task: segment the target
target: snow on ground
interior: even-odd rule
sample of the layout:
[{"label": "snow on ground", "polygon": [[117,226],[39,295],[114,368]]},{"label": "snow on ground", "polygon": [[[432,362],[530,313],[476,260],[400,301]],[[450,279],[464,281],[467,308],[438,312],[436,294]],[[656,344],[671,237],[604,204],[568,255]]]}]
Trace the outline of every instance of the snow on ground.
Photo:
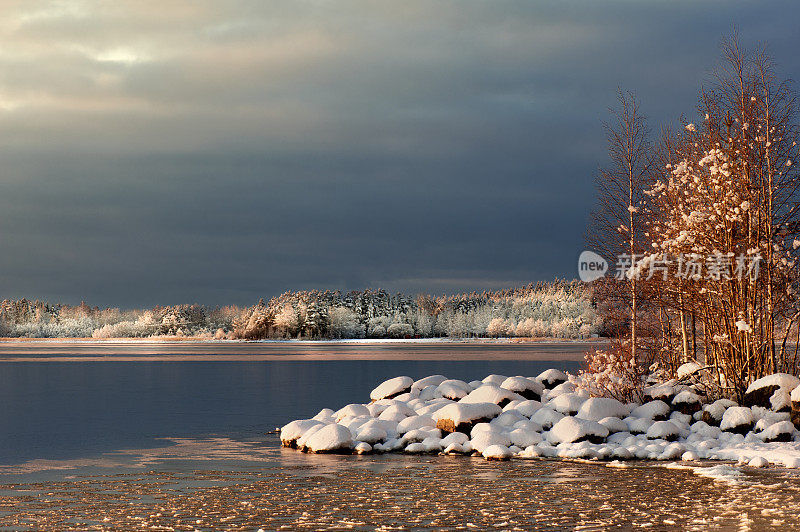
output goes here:
[{"label": "snow on ground", "polygon": [[[649,397],[661,397],[643,404],[625,404],[610,398],[592,398],[569,381],[570,377],[554,369],[533,377],[492,375],[469,383],[436,375],[417,380],[404,376],[387,380],[372,391],[370,403],[346,405],[338,410],[324,409],[311,419],[291,421],[280,430],[283,445],[311,452],[364,454],[374,452],[436,453],[481,456],[488,460],[556,458],[619,461],[634,459],[692,463],[698,460],[734,461],[738,467],[764,467],[768,465],[800,469],[800,433],[790,419],[785,395],[800,400],[800,384],[790,390],[794,377],[780,375],[765,377],[754,389],[776,387],[783,395],[772,407],[740,405],[725,399],[702,405],[702,411],[685,413],[685,406],[695,400],[708,403],[699,390],[677,381],[651,387]],[[706,467],[690,466],[696,474],[724,481],[735,481],[741,471],[729,465]],[[540,400],[526,398],[517,392],[541,395]]]}]

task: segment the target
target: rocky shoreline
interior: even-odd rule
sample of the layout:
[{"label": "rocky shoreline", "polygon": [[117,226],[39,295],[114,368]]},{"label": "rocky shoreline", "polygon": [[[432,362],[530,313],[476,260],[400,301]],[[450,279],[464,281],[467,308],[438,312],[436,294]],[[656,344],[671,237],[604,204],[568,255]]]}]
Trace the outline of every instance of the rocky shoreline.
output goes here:
[{"label": "rocky shoreline", "polygon": [[371,392],[369,402],[346,405],[338,410],[324,409],[312,418],[292,421],[280,429],[281,444],[306,452],[352,454],[401,452],[413,454],[477,455],[488,460],[555,458],[610,460],[726,460],[761,468],[770,464],[793,468],[800,468],[800,379],[787,374],[770,375],[751,383],[741,405],[727,399],[708,401],[696,377],[703,369],[692,363],[680,367],[677,378],[645,387],[643,403],[625,403],[607,397],[592,397],[580,387],[580,379],[553,368],[533,377],[490,375],[479,381],[466,382],[435,375],[416,380],[404,375],[384,381]]}]

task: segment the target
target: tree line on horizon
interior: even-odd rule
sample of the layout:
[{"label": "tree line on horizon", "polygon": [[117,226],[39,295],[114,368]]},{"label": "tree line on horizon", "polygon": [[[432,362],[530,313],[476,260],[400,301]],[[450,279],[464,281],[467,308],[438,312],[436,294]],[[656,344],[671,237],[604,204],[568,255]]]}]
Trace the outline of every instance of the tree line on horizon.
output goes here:
[{"label": "tree line on horizon", "polygon": [[577,339],[601,335],[611,326],[598,316],[592,288],[579,281],[557,281],[546,283],[542,282],[515,289],[443,296],[420,295],[413,297],[376,290],[352,291],[306,291],[288,292],[250,307],[187,305],[167,306],[144,310],[101,309],[84,303],[74,306],[21,299],[0,301],[0,336],[38,338],[82,337],[107,338],[190,337],[205,339],[297,339],[409,338],[549,337]]},{"label": "tree line on horizon", "polygon": [[657,136],[652,135],[635,98],[629,93],[619,92],[619,105],[606,125],[610,162],[597,177],[599,202],[587,232],[587,245],[611,263],[616,275],[594,282],[604,318],[617,324],[611,348],[590,353],[587,362],[599,393],[631,392],[654,363],[673,378],[679,365],[692,362],[709,374],[714,394],[741,397],[751,381],[775,372],[799,373],[800,279],[797,262],[800,245],[800,210],[798,196],[796,96],[789,81],[778,78],[773,61],[762,47],[751,53],[743,49],[735,34],[722,42],[722,63],[707,86],[700,90],[697,108],[692,118],[681,117],[679,129],[663,128]]}]

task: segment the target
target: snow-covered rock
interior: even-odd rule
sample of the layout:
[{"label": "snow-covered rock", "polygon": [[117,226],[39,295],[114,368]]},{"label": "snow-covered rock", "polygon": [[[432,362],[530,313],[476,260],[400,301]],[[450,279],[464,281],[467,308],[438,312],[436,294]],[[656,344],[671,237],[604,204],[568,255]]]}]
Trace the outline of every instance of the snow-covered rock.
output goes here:
[{"label": "snow-covered rock", "polygon": [[539,401],[544,390],[543,384],[538,381],[524,377],[518,376],[505,379],[500,385],[500,387],[516,393],[526,399]]},{"label": "snow-covered rock", "polygon": [[379,419],[384,420],[391,420],[399,423],[408,417],[417,416],[416,412],[404,403],[398,401],[397,403],[390,406],[380,414]]},{"label": "snow-covered rock", "polygon": [[593,397],[588,399],[583,402],[577,412],[576,417],[593,421],[599,421],[604,418],[610,417],[623,418],[627,416],[630,412],[627,406],[616,399],[610,398]]},{"label": "snow-covered rock", "polygon": [[472,391],[472,387],[467,383],[463,381],[454,379],[449,379],[439,384],[437,388],[437,392],[441,397],[456,401],[459,400],[467,395]]},{"label": "snow-covered rock", "polygon": [[303,434],[313,427],[319,425],[323,425],[325,424],[314,419],[306,419],[304,420],[295,420],[283,426],[280,432],[280,439],[283,446],[290,447],[297,447],[297,440],[303,436]]},{"label": "snow-covered rock", "polygon": [[745,434],[754,428],[755,418],[752,409],[745,407],[731,407],[726,410],[722,417],[720,425],[721,430],[741,434]]},{"label": "snow-covered rock", "polygon": [[772,395],[769,400],[771,410],[778,412],[791,412],[792,407],[790,393],[785,389],[778,388]]},{"label": "snow-covered rock", "polygon": [[536,431],[521,429],[513,429],[508,435],[512,444],[524,449],[528,447],[539,443],[542,441],[542,437],[540,433]]},{"label": "snow-covered rock", "polygon": [[431,375],[414,381],[411,387],[411,391],[418,390],[420,391],[428,387],[433,386],[434,388],[438,386],[443,382],[447,380],[447,377],[442,375]]},{"label": "snow-covered rock", "polygon": [[399,376],[386,380],[370,392],[370,398],[374,401],[387,398],[391,398],[410,391],[414,381],[411,377],[405,376]]},{"label": "snow-covered rock", "polygon": [[550,389],[562,383],[567,382],[568,378],[564,372],[556,369],[548,369],[539,374],[535,379],[544,385],[545,388]]},{"label": "snow-covered rock", "polygon": [[506,447],[511,445],[512,441],[507,433],[496,431],[482,431],[472,436],[470,441],[474,450],[482,454],[484,450],[491,446],[498,445]]},{"label": "snow-covered rock", "polygon": [[673,398],[672,403],[673,408],[684,414],[691,415],[702,409],[702,399],[698,394],[688,389],[680,392]]},{"label": "snow-covered rock", "polygon": [[666,382],[644,388],[644,395],[652,401],[659,400],[669,403],[677,393],[676,388],[677,381],[673,380]]},{"label": "snow-covered rock", "polygon": [[548,407],[542,407],[535,412],[533,416],[531,416],[531,421],[540,425],[545,429],[549,429],[556,423],[564,417],[564,415]]},{"label": "snow-covered rock", "polygon": [[703,407],[703,414],[701,419],[706,423],[713,426],[719,426],[725,411],[730,407],[737,406],[737,403],[728,399],[721,399]]},{"label": "snow-covered rock", "polygon": [[677,370],[677,376],[678,380],[683,380],[692,375],[693,375],[702,369],[701,365],[695,362],[689,362],[681,365]]},{"label": "snow-covered rock", "polygon": [[373,449],[371,445],[365,442],[361,441],[354,446],[353,451],[357,454],[361,455],[366,454],[370,454]]},{"label": "snow-covered rock", "polygon": [[482,455],[486,460],[495,461],[502,461],[510,459],[512,455],[511,451],[506,446],[500,445],[493,445],[483,450]]},{"label": "snow-covered rock", "polygon": [[507,376],[495,374],[491,374],[480,381],[484,384],[491,384],[496,386],[500,386],[500,384],[508,378]]},{"label": "snow-covered rock", "polygon": [[552,443],[556,444],[565,443],[571,443],[585,440],[596,443],[602,442],[609,434],[608,429],[599,423],[583,419],[567,416],[558,421],[551,429],[548,434],[548,440]]},{"label": "snow-covered rock", "polygon": [[675,441],[680,435],[680,429],[677,425],[670,421],[656,421],[646,430],[646,437],[649,439],[661,439],[669,441]]},{"label": "snow-covered rock", "polygon": [[533,416],[538,409],[541,408],[542,404],[541,402],[534,400],[525,400],[527,401],[522,401],[516,404],[514,408],[525,416],[529,417]]},{"label": "snow-covered rock", "polygon": [[458,432],[469,433],[473,425],[477,423],[489,421],[502,413],[502,409],[497,404],[491,403],[466,403],[460,402],[447,405],[433,413],[432,418],[437,422],[436,427],[445,432]]},{"label": "snow-covered rock", "polygon": [[514,400],[524,400],[523,397],[509,390],[505,389],[493,384],[486,384],[470,392],[470,393],[459,401],[462,403],[493,403],[501,407]]},{"label": "snow-covered rock", "polygon": [[365,405],[361,404],[349,404],[339,410],[334,414],[334,418],[337,422],[347,417],[371,416],[371,412]]},{"label": "snow-covered rock", "polygon": [[429,415],[415,415],[407,417],[399,422],[397,425],[397,429],[398,434],[404,434],[412,430],[423,428],[436,428],[436,421]]},{"label": "snow-covered rock", "polygon": [[624,432],[628,431],[628,427],[626,423],[621,419],[617,417],[610,416],[598,420],[598,423],[602,425],[608,429],[610,433],[615,433]]},{"label": "snow-covered rock", "polygon": [[765,442],[788,442],[793,440],[793,437],[796,431],[794,425],[789,421],[779,421],[781,422],[774,423],[767,427],[761,434],[761,436]]},{"label": "snow-covered rock", "polygon": [[743,406],[759,406],[768,408],[771,406],[770,399],[776,390],[783,389],[789,392],[800,385],[800,379],[794,376],[783,373],[776,373],[760,378],[749,385],[743,398]]},{"label": "snow-covered rock", "polygon": [[671,410],[668,404],[661,400],[653,400],[637,407],[629,414],[633,417],[655,420],[666,420]]},{"label": "snow-covered rock", "polygon": [[323,427],[310,436],[305,443],[306,447],[311,451],[315,453],[347,453],[351,452],[354,446],[351,432],[348,428],[342,425],[334,423]]},{"label": "snow-covered rock", "polygon": [[372,420],[360,426],[355,433],[355,440],[362,442],[368,443],[371,445],[386,440],[388,436],[388,433],[381,423],[376,420]]},{"label": "snow-covered rock", "polygon": [[584,397],[575,393],[568,393],[557,396],[547,404],[551,407],[562,414],[571,416],[576,414],[586,400]]},{"label": "snow-covered rock", "polygon": [[460,432],[453,432],[442,438],[442,445],[446,447],[454,443],[461,445],[469,441],[469,437],[465,434]]}]

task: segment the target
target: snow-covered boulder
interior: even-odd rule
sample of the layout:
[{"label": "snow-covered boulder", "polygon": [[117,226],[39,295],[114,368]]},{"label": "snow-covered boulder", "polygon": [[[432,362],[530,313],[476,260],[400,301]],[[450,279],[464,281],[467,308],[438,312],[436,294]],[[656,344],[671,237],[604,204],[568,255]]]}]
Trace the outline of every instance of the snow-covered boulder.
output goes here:
[{"label": "snow-covered boulder", "polygon": [[543,384],[535,380],[524,377],[517,376],[505,379],[500,385],[501,388],[514,392],[526,399],[539,401],[544,388]]},{"label": "snow-covered boulder", "polygon": [[471,449],[467,448],[464,444],[456,443],[455,442],[447,445],[443,450],[443,454],[448,455],[463,455],[471,453]]},{"label": "snow-covered boulder", "polygon": [[795,387],[790,395],[791,404],[791,408],[790,419],[796,428],[800,429],[800,386]]},{"label": "snow-covered boulder", "polygon": [[516,404],[514,408],[519,412],[528,417],[531,417],[542,406],[541,402],[533,400],[526,400],[520,402]]},{"label": "snow-covered boulder", "polygon": [[462,403],[492,403],[502,407],[514,400],[524,400],[523,397],[511,391],[492,384],[486,384],[470,392],[470,393],[459,401]]},{"label": "snow-covered boulder", "polygon": [[384,420],[391,420],[399,423],[409,417],[417,416],[416,412],[404,403],[398,401],[397,403],[390,406],[380,414],[379,419]]},{"label": "snow-covered boulder", "polygon": [[737,403],[728,399],[719,399],[703,408],[701,420],[712,426],[719,426],[725,411],[729,408],[737,405]]},{"label": "snow-covered boulder", "polygon": [[652,419],[644,417],[637,417],[629,416],[623,420],[626,424],[628,428],[628,432],[632,434],[645,434],[653,423]]},{"label": "snow-covered boulder", "polygon": [[791,412],[792,408],[790,394],[786,389],[779,389],[774,392],[769,401],[771,410],[778,412]]},{"label": "snow-covered boulder", "polygon": [[677,376],[678,380],[683,380],[695,374],[703,368],[701,365],[695,362],[689,362],[681,365],[677,370]]},{"label": "snow-covered boulder", "polygon": [[495,461],[502,461],[511,459],[512,454],[508,447],[501,445],[493,445],[483,450],[482,455],[486,460]]},{"label": "snow-covered boulder", "polygon": [[342,425],[334,423],[323,427],[310,436],[305,443],[306,447],[311,451],[315,453],[342,453],[349,454],[353,449],[354,445],[351,432],[348,428]]},{"label": "snow-covered boulder", "polygon": [[514,426],[517,422],[525,420],[529,422],[529,419],[516,410],[511,410],[505,411],[491,421],[491,424],[497,426],[507,428]]},{"label": "snow-covered boulder", "polygon": [[325,425],[321,422],[313,419],[306,419],[304,420],[296,420],[289,423],[282,427],[280,433],[280,439],[283,446],[288,447],[297,447],[297,440],[303,436],[303,434],[311,428],[317,425]]},{"label": "snow-covered boulder", "polygon": [[498,386],[504,381],[508,378],[507,376],[495,374],[491,374],[480,381],[484,384],[492,384]]},{"label": "snow-covered boulder", "polygon": [[548,407],[542,407],[535,412],[531,419],[532,422],[536,423],[545,429],[549,429],[556,423],[564,417],[564,415]]},{"label": "snow-covered boulder", "polygon": [[688,389],[680,392],[673,398],[672,403],[673,408],[681,413],[691,415],[702,409],[702,399],[698,394]]},{"label": "snow-covered boulder", "polygon": [[610,433],[614,433],[627,432],[628,428],[627,424],[621,419],[617,417],[610,416],[599,420],[598,423],[602,425],[608,429]]},{"label": "snow-covered boulder", "polygon": [[721,430],[744,435],[753,429],[755,422],[755,418],[752,409],[745,407],[740,407],[736,406],[728,408],[724,413],[720,425]]},{"label": "snow-covered boulder", "polygon": [[454,443],[461,445],[469,441],[469,437],[465,434],[460,432],[453,432],[445,436],[442,440],[442,446],[446,447]]},{"label": "snow-covered boulder", "polygon": [[486,430],[473,435],[470,441],[474,450],[481,454],[485,449],[494,445],[500,445],[506,447],[511,445],[512,441],[507,433],[503,432]]},{"label": "snow-covered boulder", "polygon": [[411,391],[417,390],[420,391],[426,388],[431,386],[436,387],[440,385],[444,381],[448,380],[446,376],[440,375],[433,375],[419,379],[413,383],[411,387]]},{"label": "snow-covered boulder", "polygon": [[442,436],[442,431],[436,428],[431,429],[425,428],[418,429],[415,429],[407,432],[402,436],[401,441],[405,444],[413,442],[421,442],[429,438],[435,438],[440,439]]},{"label": "snow-covered boulder", "polygon": [[340,421],[346,417],[350,417],[371,416],[372,415],[369,409],[365,405],[361,404],[349,404],[339,410],[334,414],[334,418],[337,422]]},{"label": "snow-covered boulder", "polygon": [[502,410],[497,404],[491,403],[467,403],[460,402],[447,405],[433,413],[432,418],[437,422],[435,426],[444,432],[456,432],[469,433],[475,424],[483,422],[487,422],[501,414]]},{"label": "snow-covered boulder", "polygon": [[593,397],[588,399],[583,402],[577,412],[576,417],[593,421],[597,421],[609,417],[615,417],[621,419],[627,416],[630,412],[627,406],[614,398]]},{"label": "snow-covered boulder", "polygon": [[356,441],[367,443],[371,445],[386,440],[389,435],[381,423],[377,420],[373,420],[367,422],[362,425],[354,432]]},{"label": "snow-covered boulder", "polygon": [[605,440],[609,433],[608,429],[599,423],[583,419],[567,416],[558,421],[551,429],[548,434],[548,439],[552,444],[568,443],[572,443],[586,440],[595,443],[599,443]]},{"label": "snow-covered boulder", "polygon": [[365,442],[361,441],[354,446],[353,453],[361,455],[373,453],[372,452],[373,449],[371,445]]},{"label": "snow-covered boulder", "polygon": [[412,430],[424,428],[436,428],[436,422],[431,415],[415,415],[407,417],[399,422],[396,429],[398,434],[404,434]]},{"label": "snow-covered boulder", "polygon": [[789,421],[781,421],[768,426],[761,434],[761,436],[765,442],[787,442],[792,441],[795,433],[795,426]]},{"label": "snow-covered boulder", "polygon": [[312,418],[313,419],[327,424],[335,421],[335,413],[332,409],[328,408],[323,408],[319,413]]},{"label": "snow-covered boulder", "polygon": [[646,387],[643,392],[645,397],[652,401],[660,400],[666,403],[670,403],[677,393],[676,388],[677,380],[671,380],[664,383],[662,383]]},{"label": "snow-covered boulder", "polygon": [[542,402],[545,402],[551,400],[560,395],[571,393],[576,393],[576,386],[569,382],[565,382],[560,384],[549,390],[545,389],[542,395]]},{"label": "snow-covered boulder", "polygon": [[668,404],[661,400],[653,400],[637,407],[629,414],[634,417],[659,421],[662,420],[666,420],[669,415],[671,410]]},{"label": "snow-covered boulder", "polygon": [[569,415],[571,416],[576,414],[586,400],[584,397],[575,393],[567,393],[556,397],[549,402],[548,406],[565,415]]},{"label": "snow-covered boulder", "polygon": [[551,389],[562,383],[567,382],[568,378],[564,372],[556,369],[548,369],[539,374],[535,379],[541,383],[546,389]]},{"label": "snow-covered boulder", "polygon": [[530,446],[535,445],[541,442],[542,438],[539,432],[519,428],[512,431],[508,434],[512,444],[524,449]]},{"label": "snow-covered boulder", "polygon": [[788,393],[800,385],[800,379],[794,376],[783,373],[777,373],[760,378],[749,385],[746,391],[742,402],[743,406],[759,406],[768,408],[771,407],[770,399],[776,390],[781,389],[785,389]]},{"label": "snow-covered boulder", "polygon": [[438,385],[437,390],[438,395],[444,398],[457,401],[468,395],[472,391],[472,387],[467,383],[463,381],[454,379],[449,379],[444,381]]},{"label": "snow-covered boulder", "polygon": [[414,381],[411,377],[405,376],[399,376],[386,380],[370,392],[370,399],[374,401],[382,399],[389,399],[410,391]]},{"label": "snow-covered boulder", "polygon": [[670,421],[656,421],[650,426],[646,432],[646,437],[649,439],[661,439],[669,441],[675,441],[680,435],[680,428],[674,423]]}]

